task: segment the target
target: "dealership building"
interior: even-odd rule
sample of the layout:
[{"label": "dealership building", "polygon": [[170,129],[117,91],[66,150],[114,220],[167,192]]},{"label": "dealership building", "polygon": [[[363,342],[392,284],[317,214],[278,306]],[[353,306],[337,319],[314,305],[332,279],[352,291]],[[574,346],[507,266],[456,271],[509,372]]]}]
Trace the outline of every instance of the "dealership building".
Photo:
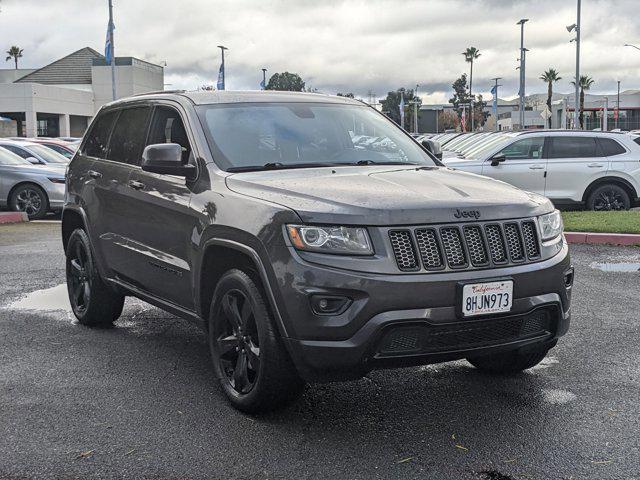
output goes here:
[{"label": "dealership building", "polygon": [[[102,105],[112,100],[112,80],[111,66],[107,64],[104,56],[87,46],[39,69],[0,69],[0,136],[51,137],[82,136],[92,118]],[[152,91],[164,90],[164,70],[162,66],[131,57],[115,57],[116,98]]]}]

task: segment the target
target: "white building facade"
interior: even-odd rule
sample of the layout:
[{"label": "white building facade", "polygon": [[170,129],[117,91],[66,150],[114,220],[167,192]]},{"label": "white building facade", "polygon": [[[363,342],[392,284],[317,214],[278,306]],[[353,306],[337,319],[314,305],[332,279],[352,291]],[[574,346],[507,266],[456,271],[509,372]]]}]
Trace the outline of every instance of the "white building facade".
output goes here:
[{"label": "white building facade", "polygon": [[[15,122],[15,136],[28,137],[44,136],[51,137],[82,136],[92,118],[102,105],[112,100],[111,67],[107,65],[104,57],[93,49],[86,47],[39,69],[33,70],[18,70],[12,69],[0,70],[0,117],[6,122]],[[120,98],[145,92],[164,90],[164,67],[131,57],[116,57],[115,77],[116,81],[116,97]]]}]

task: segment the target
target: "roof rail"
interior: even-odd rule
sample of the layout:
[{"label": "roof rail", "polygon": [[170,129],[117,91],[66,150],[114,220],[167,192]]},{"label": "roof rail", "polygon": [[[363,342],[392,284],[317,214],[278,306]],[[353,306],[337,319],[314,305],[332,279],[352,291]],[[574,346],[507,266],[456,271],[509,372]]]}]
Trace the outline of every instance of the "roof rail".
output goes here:
[{"label": "roof rail", "polygon": [[186,90],[182,89],[177,89],[175,90],[161,90],[145,92],[132,95],[134,97],[147,95],[158,94],[181,94],[186,93]]},{"label": "roof rail", "polygon": [[615,132],[613,131],[583,130],[565,129],[531,129],[527,130],[522,130],[514,132],[520,134],[546,133],[550,132],[555,133],[570,133],[575,132],[595,134],[601,133],[624,134],[624,132],[618,131]]}]

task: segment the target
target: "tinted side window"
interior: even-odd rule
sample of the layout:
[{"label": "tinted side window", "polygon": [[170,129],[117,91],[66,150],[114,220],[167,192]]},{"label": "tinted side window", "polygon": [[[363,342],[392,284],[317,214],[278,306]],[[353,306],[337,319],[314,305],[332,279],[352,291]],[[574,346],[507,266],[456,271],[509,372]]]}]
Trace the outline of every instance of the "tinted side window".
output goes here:
[{"label": "tinted side window", "polygon": [[13,145],[3,145],[3,149],[4,148],[17,155],[24,159],[26,159],[30,157],[33,157],[33,155],[26,151]]},{"label": "tinted side window", "polygon": [[101,158],[105,158],[107,150],[107,145],[115,117],[116,117],[117,113],[116,111],[110,111],[105,113],[101,113],[95,121],[91,130],[87,135],[83,150],[83,155]]},{"label": "tinted side window", "polygon": [[122,110],[116,122],[109,144],[107,159],[133,165],[140,165],[143,147],[145,139],[147,126],[147,120],[150,109],[149,107],[135,107]]},{"label": "tinted side window", "polygon": [[564,137],[552,137],[551,145],[548,157],[551,158],[576,158],[595,157],[599,156],[596,142],[594,137],[562,136]]},{"label": "tinted side window", "polygon": [[191,153],[191,149],[184,125],[177,111],[168,107],[157,107],[154,112],[153,118],[147,142],[147,145],[163,143],[176,143],[182,146],[182,163],[187,164]]},{"label": "tinted side window", "polygon": [[640,145],[640,137],[636,137],[634,140],[634,142]]},{"label": "tinted side window", "polygon": [[544,137],[532,137],[519,140],[509,145],[495,155],[498,156],[503,154],[507,160],[530,159],[537,159],[541,158],[544,144]]},{"label": "tinted side window", "polygon": [[622,154],[626,152],[625,148],[621,146],[618,142],[612,139],[608,138],[600,138],[598,139],[601,148],[603,152],[604,156],[613,156]]}]

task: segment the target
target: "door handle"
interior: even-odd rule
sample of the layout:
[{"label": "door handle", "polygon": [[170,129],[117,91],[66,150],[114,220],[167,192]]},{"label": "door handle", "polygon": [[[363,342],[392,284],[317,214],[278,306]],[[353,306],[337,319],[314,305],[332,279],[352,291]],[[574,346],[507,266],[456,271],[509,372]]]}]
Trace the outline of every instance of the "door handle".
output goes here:
[{"label": "door handle", "polygon": [[97,179],[102,178],[102,174],[99,172],[93,170],[89,170],[88,173],[88,175],[92,178]]},{"label": "door handle", "polygon": [[528,167],[530,168],[528,169],[535,170],[540,170],[546,168],[542,165],[533,165]]},{"label": "door handle", "polygon": [[604,165],[600,163],[592,163],[587,165],[590,168],[602,168]]},{"label": "door handle", "polygon": [[143,183],[136,181],[132,180],[128,182],[128,185],[132,188],[137,190],[141,190],[145,188],[145,186]]}]

